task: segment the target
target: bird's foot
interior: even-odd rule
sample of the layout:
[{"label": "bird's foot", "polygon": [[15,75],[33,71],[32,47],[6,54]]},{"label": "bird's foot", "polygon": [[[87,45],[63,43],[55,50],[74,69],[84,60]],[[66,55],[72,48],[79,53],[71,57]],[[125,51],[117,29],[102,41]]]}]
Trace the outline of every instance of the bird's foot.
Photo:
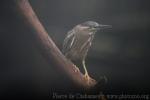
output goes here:
[{"label": "bird's foot", "polygon": [[90,78],[91,77],[87,74],[85,74],[84,77],[89,84]]},{"label": "bird's foot", "polygon": [[[84,78],[87,84],[87,85],[91,86],[92,85],[94,86],[96,83],[96,81],[90,77],[87,73],[85,73]],[[95,84],[93,84],[93,83],[94,83]]]},{"label": "bird's foot", "polygon": [[74,66],[74,70],[75,72],[79,72],[80,71],[78,67],[75,65]]}]

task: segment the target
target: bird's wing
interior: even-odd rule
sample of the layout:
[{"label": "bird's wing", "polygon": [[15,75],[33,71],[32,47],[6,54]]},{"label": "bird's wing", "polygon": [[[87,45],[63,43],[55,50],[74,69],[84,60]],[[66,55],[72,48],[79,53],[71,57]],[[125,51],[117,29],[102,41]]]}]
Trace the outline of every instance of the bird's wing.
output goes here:
[{"label": "bird's wing", "polygon": [[69,51],[72,47],[73,44],[75,40],[75,34],[74,30],[72,30],[68,32],[63,44],[63,49],[62,51],[65,55],[68,51],[69,53]]},{"label": "bird's wing", "polygon": [[84,58],[86,56],[89,49],[92,43],[93,37],[94,39],[94,34],[92,34],[89,38],[82,46],[80,50],[80,52],[84,52],[85,53]]}]

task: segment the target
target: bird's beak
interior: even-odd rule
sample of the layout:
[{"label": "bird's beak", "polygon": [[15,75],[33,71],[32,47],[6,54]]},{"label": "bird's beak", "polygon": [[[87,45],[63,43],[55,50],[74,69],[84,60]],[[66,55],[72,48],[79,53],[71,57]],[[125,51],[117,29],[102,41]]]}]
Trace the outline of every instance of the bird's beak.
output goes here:
[{"label": "bird's beak", "polygon": [[104,25],[101,24],[95,28],[98,30],[103,29],[113,28],[112,27],[111,25]]}]

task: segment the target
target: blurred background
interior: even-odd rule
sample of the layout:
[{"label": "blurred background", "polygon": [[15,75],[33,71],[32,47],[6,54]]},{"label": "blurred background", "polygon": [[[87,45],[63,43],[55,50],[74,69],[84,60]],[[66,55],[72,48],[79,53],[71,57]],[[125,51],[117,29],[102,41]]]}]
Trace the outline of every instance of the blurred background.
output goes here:
[{"label": "blurred background", "polygon": [[[112,25],[112,29],[104,30],[97,32],[94,39],[91,49],[89,51],[88,56],[86,60],[88,70],[92,77],[98,80],[104,75],[108,78],[108,82],[103,90],[107,94],[119,94],[123,93],[130,94],[148,94],[150,87],[149,73],[150,67],[149,61],[150,41],[149,36],[150,28],[149,30],[150,22],[150,13],[149,0],[41,0],[29,0],[34,10],[47,31],[54,41],[59,48],[62,49],[62,44],[67,32],[73,28],[76,25],[89,20],[99,22],[97,23],[103,24]],[[40,53],[38,49],[35,45],[35,41],[32,30],[23,23],[25,23],[22,18],[18,15],[16,10],[13,6],[11,1],[7,0],[2,0],[0,4],[0,63],[0,96],[18,96],[18,95],[26,97],[26,96],[49,97],[54,92],[66,93],[71,92],[78,90],[69,79],[68,77],[52,64],[48,64]]]}]

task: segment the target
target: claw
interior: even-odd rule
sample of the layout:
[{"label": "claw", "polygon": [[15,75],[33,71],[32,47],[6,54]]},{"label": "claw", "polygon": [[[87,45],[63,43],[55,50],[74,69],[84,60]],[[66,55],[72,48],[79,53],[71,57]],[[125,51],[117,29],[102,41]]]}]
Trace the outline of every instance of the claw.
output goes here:
[{"label": "claw", "polygon": [[75,65],[74,64],[75,68],[75,72],[79,72],[80,71],[78,67]]},{"label": "claw", "polygon": [[97,84],[96,80],[92,79],[88,74],[89,73],[85,73],[83,77],[84,77],[85,81],[85,83],[89,86],[95,86]]},{"label": "claw", "polygon": [[84,77],[87,83],[90,84],[90,79],[91,79],[89,75],[87,74],[89,73],[85,73]]},{"label": "claw", "polygon": [[84,77],[89,86],[90,82],[90,78],[91,79],[89,75],[88,76],[88,72],[85,65],[85,60],[84,61],[83,59],[82,64],[85,72]]}]

